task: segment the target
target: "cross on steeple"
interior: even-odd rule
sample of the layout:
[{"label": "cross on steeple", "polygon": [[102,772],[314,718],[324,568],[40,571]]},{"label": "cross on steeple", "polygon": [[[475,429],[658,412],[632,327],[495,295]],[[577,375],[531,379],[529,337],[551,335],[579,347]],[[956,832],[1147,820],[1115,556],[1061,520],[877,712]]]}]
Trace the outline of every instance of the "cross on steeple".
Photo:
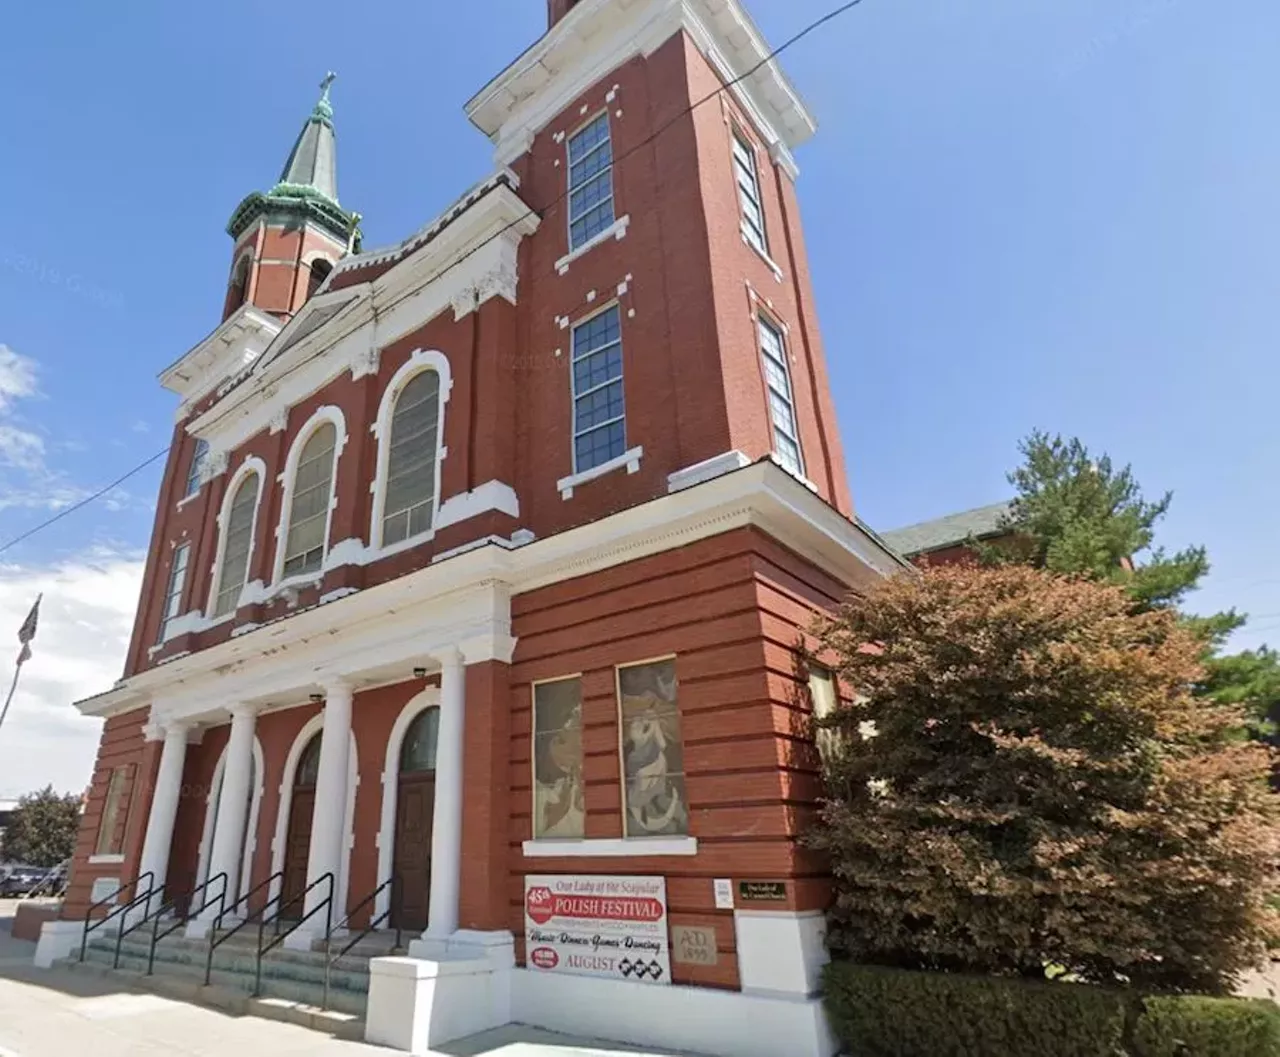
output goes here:
[{"label": "cross on steeple", "polygon": [[320,85],[322,92],[322,99],[327,100],[328,98],[330,87],[338,75],[332,71],[328,71]]}]

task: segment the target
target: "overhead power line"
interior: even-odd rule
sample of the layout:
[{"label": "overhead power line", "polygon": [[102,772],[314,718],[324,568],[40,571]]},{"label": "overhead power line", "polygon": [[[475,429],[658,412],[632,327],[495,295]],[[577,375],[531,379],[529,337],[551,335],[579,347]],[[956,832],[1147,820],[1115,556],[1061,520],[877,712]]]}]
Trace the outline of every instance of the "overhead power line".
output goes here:
[{"label": "overhead power line", "polygon": [[[723,84],[715,90],[687,106],[644,139],[613,159],[616,165],[649,145],[678,122],[700,107],[714,100],[754,75],[787,50],[821,28],[861,4],[864,0],[848,0],[804,27],[739,76]],[[73,513],[92,503],[166,454],[167,448],[130,470],[111,484],[24,533],[0,545],[0,553],[26,540]],[[571,192],[567,189],[541,207],[531,207],[519,217],[454,260],[434,277],[439,279],[531,217],[541,217],[548,211],[566,200]],[[322,349],[277,375],[279,379],[285,378],[322,354]],[[404,296],[380,308],[385,311],[411,295]]]},{"label": "overhead power line", "polygon": [[4,552],[104,496],[167,454],[169,449],[167,446],[101,489],[76,503],[58,512],[54,516],[0,545],[0,553]]}]

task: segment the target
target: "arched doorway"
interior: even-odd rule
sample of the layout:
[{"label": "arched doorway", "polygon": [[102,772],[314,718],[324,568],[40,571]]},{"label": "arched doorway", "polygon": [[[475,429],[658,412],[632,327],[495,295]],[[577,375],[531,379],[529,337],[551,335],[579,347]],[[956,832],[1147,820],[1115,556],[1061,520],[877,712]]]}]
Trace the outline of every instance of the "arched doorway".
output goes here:
[{"label": "arched doorway", "polygon": [[[322,732],[314,735],[303,750],[294,773],[283,869],[281,907],[302,896],[306,889],[308,864],[322,739]],[[286,916],[300,916],[303,908],[300,903],[286,911]]]},{"label": "arched doorway", "polygon": [[406,732],[400,752],[396,808],[393,873],[400,881],[398,898],[393,905],[393,921],[400,928],[414,932],[426,929],[431,870],[431,848],[435,795],[435,777],[439,719],[439,708],[429,707],[418,713]]}]

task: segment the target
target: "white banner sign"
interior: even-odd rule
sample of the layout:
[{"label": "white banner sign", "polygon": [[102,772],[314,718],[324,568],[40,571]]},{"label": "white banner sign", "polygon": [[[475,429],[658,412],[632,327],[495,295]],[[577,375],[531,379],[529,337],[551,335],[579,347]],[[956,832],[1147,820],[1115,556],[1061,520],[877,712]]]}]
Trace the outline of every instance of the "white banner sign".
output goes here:
[{"label": "white banner sign", "polygon": [[671,975],[665,882],[663,877],[630,877],[579,875],[535,876],[525,876],[526,966],[540,971],[599,976],[652,984],[669,984]]}]

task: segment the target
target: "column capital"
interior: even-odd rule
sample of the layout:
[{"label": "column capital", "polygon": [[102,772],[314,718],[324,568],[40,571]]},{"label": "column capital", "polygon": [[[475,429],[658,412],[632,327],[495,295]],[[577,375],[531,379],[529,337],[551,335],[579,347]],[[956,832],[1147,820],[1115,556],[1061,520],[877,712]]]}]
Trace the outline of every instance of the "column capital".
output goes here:
[{"label": "column capital", "polygon": [[258,711],[257,707],[253,705],[242,703],[238,703],[227,706],[227,711],[234,720],[238,719],[255,718]]},{"label": "column capital", "polygon": [[153,717],[143,728],[144,740],[148,742],[156,742],[165,740],[170,737],[180,737],[185,740],[191,729],[192,725],[189,721],[157,717]]},{"label": "column capital", "polygon": [[452,667],[460,667],[466,663],[466,656],[458,644],[452,644],[433,650],[431,655],[443,668]]},{"label": "column capital", "polygon": [[319,672],[317,676],[317,681],[327,697],[338,696],[349,696],[354,693],[354,686],[351,680],[345,675],[341,673],[331,673]]}]

